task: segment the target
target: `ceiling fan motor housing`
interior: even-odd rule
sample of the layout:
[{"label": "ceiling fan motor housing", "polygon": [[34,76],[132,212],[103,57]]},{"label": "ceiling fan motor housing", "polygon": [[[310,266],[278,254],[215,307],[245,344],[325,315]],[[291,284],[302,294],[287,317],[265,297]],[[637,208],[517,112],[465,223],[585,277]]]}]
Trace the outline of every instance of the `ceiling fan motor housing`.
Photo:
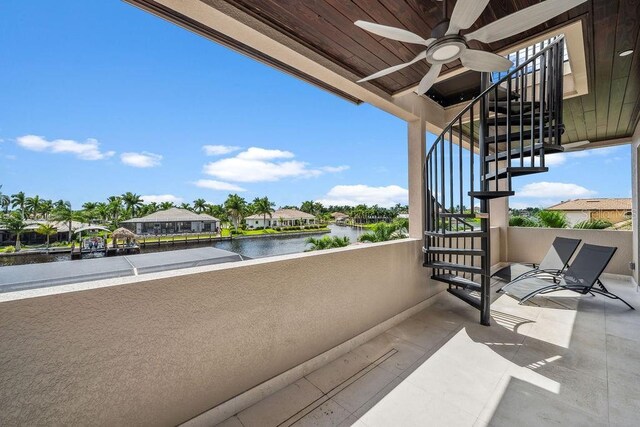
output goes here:
[{"label": "ceiling fan motor housing", "polygon": [[450,23],[451,22],[447,19],[448,20],[444,20],[439,23],[434,27],[433,28],[431,32],[431,37],[436,39],[439,38],[443,37],[446,33],[449,27]]},{"label": "ceiling fan motor housing", "polygon": [[444,64],[459,58],[468,47],[464,38],[458,35],[449,35],[451,36],[446,36],[439,39],[430,45],[427,51],[426,56],[427,61],[433,64]]}]

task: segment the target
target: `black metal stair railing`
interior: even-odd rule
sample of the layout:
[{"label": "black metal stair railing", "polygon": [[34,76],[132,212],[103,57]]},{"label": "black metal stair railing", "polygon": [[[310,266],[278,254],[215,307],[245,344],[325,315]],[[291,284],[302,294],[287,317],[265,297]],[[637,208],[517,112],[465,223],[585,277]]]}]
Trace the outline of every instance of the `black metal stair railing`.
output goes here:
[{"label": "black metal stair railing", "polygon": [[448,291],[481,311],[481,324],[490,325],[490,223],[489,200],[513,195],[512,177],[546,172],[544,154],[561,151],[563,82],[564,39],[561,35],[544,46],[525,51],[524,58],[517,54],[515,67],[490,85],[490,73],[483,73],[481,93],[452,120],[429,148],[424,165],[425,201],[424,266],[432,269],[432,279],[449,284]]}]

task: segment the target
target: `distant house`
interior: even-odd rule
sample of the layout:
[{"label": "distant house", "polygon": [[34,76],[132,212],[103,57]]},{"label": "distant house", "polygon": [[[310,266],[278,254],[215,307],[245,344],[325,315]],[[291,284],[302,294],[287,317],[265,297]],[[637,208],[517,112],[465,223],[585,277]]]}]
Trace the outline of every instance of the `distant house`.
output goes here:
[{"label": "distant house", "polygon": [[580,222],[588,220],[605,220],[614,224],[631,218],[632,198],[594,198],[592,199],[579,199],[571,200],[549,207],[548,210],[564,212],[570,225],[572,226]]},{"label": "distant house", "polygon": [[331,216],[337,224],[342,224],[346,223],[350,216],[341,212],[334,212],[330,214],[332,215]]},{"label": "distant house", "polygon": [[123,226],[140,235],[147,234],[175,234],[186,233],[215,232],[220,224],[220,220],[209,215],[203,214],[198,214],[188,210],[174,207],[169,209],[156,212],[140,218],[134,218],[120,222]]},{"label": "distant house", "polygon": [[[69,223],[65,221],[35,220],[28,219],[24,221],[27,225],[21,236],[21,242],[25,244],[43,244],[46,240],[46,236],[37,233],[36,230],[42,225],[52,225],[56,230],[56,234],[50,236],[50,242],[65,241],[69,240]],[[0,243],[15,239],[15,237],[2,226],[0,226]],[[76,229],[90,226],[90,224],[75,221],[71,221],[71,232],[74,233]]]},{"label": "distant house", "polygon": [[399,219],[407,219],[408,221],[409,217],[409,214],[407,213],[399,213],[396,218]]},{"label": "distant house", "polygon": [[249,216],[245,218],[247,228],[252,229],[268,227],[298,226],[302,226],[316,224],[316,220],[315,216],[295,209],[280,209],[272,212],[271,217],[266,214],[266,221],[263,214],[257,214]]}]

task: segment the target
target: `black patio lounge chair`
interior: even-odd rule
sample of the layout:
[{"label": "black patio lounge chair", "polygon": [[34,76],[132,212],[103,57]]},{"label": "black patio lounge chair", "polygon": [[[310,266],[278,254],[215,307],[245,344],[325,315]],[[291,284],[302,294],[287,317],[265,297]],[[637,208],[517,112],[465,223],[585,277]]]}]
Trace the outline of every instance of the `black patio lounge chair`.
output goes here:
[{"label": "black patio lounge chair", "polygon": [[[599,294],[611,299],[618,299],[632,309],[634,309],[630,304],[608,290],[600,280],[600,276],[612,258],[618,248],[586,244],[584,244],[571,265],[564,274],[553,282],[536,277],[524,277],[511,282],[502,288],[503,292],[518,299],[521,304],[537,295],[563,290],[568,290],[583,294]],[[593,287],[597,284],[598,288]]]},{"label": "black patio lounge chair", "polygon": [[[581,242],[581,239],[576,239],[560,237],[556,237],[544,258],[539,265],[533,264],[515,263],[500,269],[491,276],[496,277],[507,282],[511,282],[520,278],[535,276],[537,275],[558,276],[563,272]],[[498,292],[502,291],[499,288]]]}]

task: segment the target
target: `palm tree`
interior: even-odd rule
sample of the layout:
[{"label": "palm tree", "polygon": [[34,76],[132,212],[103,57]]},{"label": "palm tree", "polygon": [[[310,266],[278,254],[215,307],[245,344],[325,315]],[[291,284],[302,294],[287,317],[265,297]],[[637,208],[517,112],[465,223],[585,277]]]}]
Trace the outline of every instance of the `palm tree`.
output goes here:
[{"label": "palm tree", "polygon": [[98,202],[100,203],[96,203],[96,205],[94,209],[94,215],[102,222],[104,222],[108,221],[109,215],[110,215],[109,206],[108,204],[103,202]]},{"label": "palm tree", "polygon": [[206,208],[207,203],[206,202],[204,199],[200,198],[199,198],[195,200],[194,200],[193,204],[194,210],[198,213],[202,213]]},{"label": "palm tree", "polygon": [[20,237],[23,232],[27,226],[21,213],[14,212],[8,215],[3,215],[0,221],[9,232],[16,235],[16,242],[15,247],[16,251],[20,251],[21,247]]},{"label": "palm tree", "polygon": [[25,205],[24,206],[27,213],[34,219],[36,219],[40,210],[41,204],[41,198],[37,195],[33,197],[27,197],[25,201]]},{"label": "palm tree", "polygon": [[312,201],[304,201],[301,205],[300,209],[301,211],[306,213],[313,214],[314,208],[314,202]]},{"label": "palm tree", "polygon": [[245,199],[236,194],[230,194],[227,199],[224,203],[225,208],[229,214],[234,224],[234,227],[237,233],[238,227],[246,211],[247,205]]},{"label": "palm tree", "polygon": [[2,190],[2,185],[0,185],[0,208],[5,215],[8,211],[9,207],[11,203],[11,200],[9,196],[3,193],[2,194],[1,188]]},{"label": "palm tree", "polygon": [[44,200],[41,202],[40,211],[44,219],[48,219],[48,218],[50,214],[53,210],[53,204],[52,200]]},{"label": "palm tree", "polygon": [[131,192],[127,192],[120,197],[125,206],[125,210],[129,213],[131,217],[135,217],[135,213],[136,209],[143,205],[143,201],[140,195]]},{"label": "palm tree", "polygon": [[97,204],[96,202],[85,202],[82,206],[85,216],[89,221],[90,222],[94,222],[95,218],[95,211]]},{"label": "palm tree", "polygon": [[542,227],[555,228],[567,228],[569,224],[565,213],[557,211],[548,211],[544,210],[537,213],[538,218]]},{"label": "palm tree", "polygon": [[345,236],[341,237],[337,236],[325,236],[321,238],[308,237],[304,242],[312,246],[304,251],[322,250],[327,249],[343,247],[348,246],[350,242],[349,238]]},{"label": "palm tree", "polygon": [[186,202],[182,202],[184,203],[181,203],[180,208],[183,209],[188,210],[192,210],[192,208],[190,204]]},{"label": "palm tree", "polygon": [[57,228],[52,225],[48,223],[44,223],[39,225],[39,227],[35,230],[37,234],[45,235],[46,237],[46,246],[48,250],[50,243],[50,236],[56,234],[57,232]]},{"label": "palm tree", "polygon": [[172,202],[164,201],[166,202],[161,202],[159,206],[160,210],[166,210],[174,207],[174,203]]},{"label": "palm tree", "polygon": [[320,238],[309,237],[304,241],[308,245],[312,246],[304,251],[308,251],[323,250],[331,248],[331,239],[327,236]]},{"label": "palm tree", "polygon": [[404,228],[402,223],[396,222],[391,224],[385,223],[378,223],[374,225],[371,232],[361,235],[359,239],[362,242],[380,242],[408,237],[408,231]]},{"label": "palm tree", "polygon": [[23,193],[22,191],[15,194],[11,195],[11,205],[12,209],[17,207],[20,211],[21,215],[24,220],[25,216],[25,206],[26,198],[24,192]]},{"label": "palm tree", "polygon": [[108,201],[108,211],[110,215],[112,224],[117,227],[119,222],[122,210],[122,201],[121,197],[117,196],[111,196],[107,199]]},{"label": "palm tree", "polygon": [[218,219],[222,222],[228,222],[228,215],[223,206],[222,205],[212,204],[207,204],[205,208],[205,213],[214,217]]},{"label": "palm tree", "polygon": [[62,222],[66,222],[68,226],[68,241],[71,241],[73,232],[72,229],[72,225],[73,221],[77,221],[81,222],[85,220],[85,218],[82,212],[77,212],[73,211],[69,202],[67,202],[61,207],[57,208],[54,212],[54,220]]},{"label": "palm tree", "polygon": [[69,202],[62,199],[60,199],[54,203],[54,210],[57,209],[62,208],[68,205],[70,206],[70,204]]},{"label": "palm tree", "polygon": [[267,196],[260,198],[255,198],[253,202],[252,201],[253,209],[255,214],[263,214],[263,227],[266,228],[266,217],[267,215],[271,218],[274,211],[273,207],[275,206],[275,203],[270,201]]}]

